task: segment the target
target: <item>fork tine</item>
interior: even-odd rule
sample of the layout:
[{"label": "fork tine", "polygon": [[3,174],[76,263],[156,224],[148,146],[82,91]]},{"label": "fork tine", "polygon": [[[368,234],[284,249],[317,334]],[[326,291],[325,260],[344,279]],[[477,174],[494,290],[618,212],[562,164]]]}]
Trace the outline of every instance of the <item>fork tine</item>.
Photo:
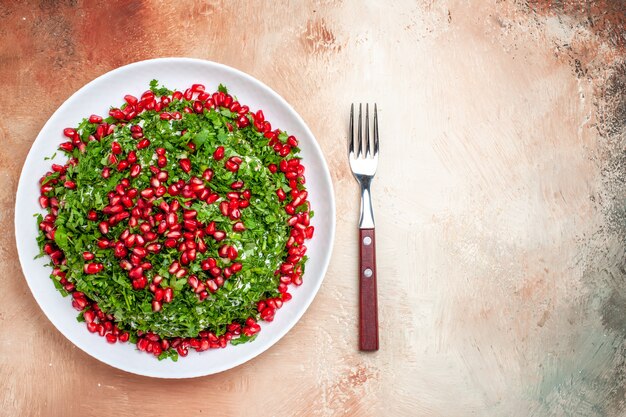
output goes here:
[{"label": "fork tine", "polygon": [[351,107],[350,116],[349,137],[349,155],[353,157],[354,151],[354,104],[352,104]]},{"label": "fork tine", "polygon": [[359,106],[358,127],[358,147],[357,158],[360,158],[362,155],[362,105],[360,102]]},{"label": "fork tine", "polygon": [[375,102],[374,107],[374,119],[373,124],[374,124],[373,128],[374,142],[374,156],[378,156],[379,146],[379,140],[378,127],[377,110],[377,106]]},{"label": "fork tine", "polygon": [[365,135],[366,139],[365,150],[365,158],[368,158],[370,155],[370,140],[369,119],[369,103],[366,103],[365,125]]}]

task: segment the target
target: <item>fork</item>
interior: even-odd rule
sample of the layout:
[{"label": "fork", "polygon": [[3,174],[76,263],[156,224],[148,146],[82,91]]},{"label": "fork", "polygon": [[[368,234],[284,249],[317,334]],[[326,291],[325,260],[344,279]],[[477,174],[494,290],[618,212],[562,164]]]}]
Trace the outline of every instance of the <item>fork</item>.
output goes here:
[{"label": "fork", "polygon": [[[357,135],[357,148],[355,154],[354,127],[354,104],[352,104],[350,114],[350,127],[348,152],[350,168],[356,180],[360,185],[361,197],[359,228],[359,335],[360,351],[375,351],[379,349],[378,327],[375,239],[375,227],[370,189],[371,184],[377,169],[379,146],[377,107],[374,103],[373,130],[373,144],[370,143],[369,110],[370,105],[366,104],[365,113],[365,126],[362,122],[362,105],[359,104]],[[365,130],[365,147],[363,145],[362,130]]]}]

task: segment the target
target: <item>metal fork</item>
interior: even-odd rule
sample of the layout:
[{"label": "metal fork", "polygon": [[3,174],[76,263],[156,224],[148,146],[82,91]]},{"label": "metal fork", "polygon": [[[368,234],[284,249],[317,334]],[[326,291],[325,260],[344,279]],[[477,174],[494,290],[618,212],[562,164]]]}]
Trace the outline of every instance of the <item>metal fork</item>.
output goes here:
[{"label": "metal fork", "polygon": [[[352,104],[350,115],[350,128],[348,152],[350,168],[361,189],[361,201],[359,227],[359,244],[360,248],[359,273],[360,302],[359,307],[359,330],[360,350],[365,351],[375,351],[379,349],[378,330],[378,318],[376,272],[375,230],[370,187],[376,171],[378,162],[379,144],[377,107],[374,103],[373,130],[373,144],[370,140],[369,105],[365,106],[365,124],[362,123],[362,105],[359,103],[359,108],[357,132],[357,149],[355,154],[354,127],[354,104]],[[365,146],[363,146],[363,129],[365,133]]]}]

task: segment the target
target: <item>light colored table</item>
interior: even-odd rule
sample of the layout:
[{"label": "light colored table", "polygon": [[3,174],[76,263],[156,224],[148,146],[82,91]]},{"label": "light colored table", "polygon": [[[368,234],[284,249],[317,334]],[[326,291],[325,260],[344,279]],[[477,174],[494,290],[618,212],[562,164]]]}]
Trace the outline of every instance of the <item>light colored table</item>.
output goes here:
[{"label": "light colored table", "polygon": [[[8,416],[136,416],[140,415],[391,416],[623,416],[626,363],[625,219],[625,132],[624,7],[620,1],[561,2],[531,1],[450,1],[191,2],[88,2],[65,0],[0,4],[0,145],[0,254],[0,414]],[[239,68],[266,82],[288,100],[309,124],[321,145],[331,169],[338,204],[337,237],[331,265],[322,289],[301,322],[272,349],[241,367],[214,376],[184,381],[157,380],[126,374],[94,360],[70,344],[44,317],[23,281],[14,244],[13,203],[20,169],[32,142],[45,121],[71,93],[100,74],[126,63],[159,56],[188,56],[214,60]],[[378,253],[381,351],[363,355],[357,351],[357,189],[346,164],[345,141],[348,107],[352,101],[377,101],[380,109],[382,155],[374,187]]]}]

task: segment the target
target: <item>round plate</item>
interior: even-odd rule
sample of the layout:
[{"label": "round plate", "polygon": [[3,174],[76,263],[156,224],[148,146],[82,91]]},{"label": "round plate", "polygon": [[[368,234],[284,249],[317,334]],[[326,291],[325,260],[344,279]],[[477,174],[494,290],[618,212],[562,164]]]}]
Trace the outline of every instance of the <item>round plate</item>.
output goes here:
[{"label": "round plate", "polygon": [[[335,229],[335,205],[330,174],[319,146],[310,130],[302,119],[286,101],[266,85],[241,71],[209,61],[183,58],[163,58],[134,63],[114,70],[94,80],[72,95],[53,115],[44,126],[33,144],[23,167],[16,196],[15,226],[18,254],[26,280],[35,298],[48,318],[66,338],[91,356],[114,367],[141,375],[166,378],[184,378],[202,376],[227,370],[248,361],[272,346],[291,329],[305,312],[319,289],[327,269],[333,244]],[[51,162],[43,159],[53,155],[63,140],[62,133],[63,128],[77,125],[81,119],[92,114],[108,115],[109,106],[122,103],[124,94],[142,95],[152,78],[171,89],[184,89],[195,83],[204,83],[208,90],[216,90],[220,82],[229,88],[229,92],[252,109],[263,109],[265,116],[272,124],[296,136],[300,140],[301,154],[307,173],[307,188],[312,209],[315,213],[312,223],[315,227],[315,235],[308,245],[308,259],[303,285],[290,289],[294,298],[283,306],[272,323],[261,322],[262,330],[254,342],[198,353],[190,351],[189,356],[174,362],[170,360],[159,361],[151,355],[138,351],[135,345],[128,343],[108,344],[105,339],[87,331],[84,323],[76,322],[77,312],[71,306],[70,298],[62,297],[54,287],[49,277],[51,269],[45,266],[47,258],[34,259],[39,251],[36,243],[37,227],[33,214],[42,212],[37,199],[39,194],[38,179],[49,169]]]}]

